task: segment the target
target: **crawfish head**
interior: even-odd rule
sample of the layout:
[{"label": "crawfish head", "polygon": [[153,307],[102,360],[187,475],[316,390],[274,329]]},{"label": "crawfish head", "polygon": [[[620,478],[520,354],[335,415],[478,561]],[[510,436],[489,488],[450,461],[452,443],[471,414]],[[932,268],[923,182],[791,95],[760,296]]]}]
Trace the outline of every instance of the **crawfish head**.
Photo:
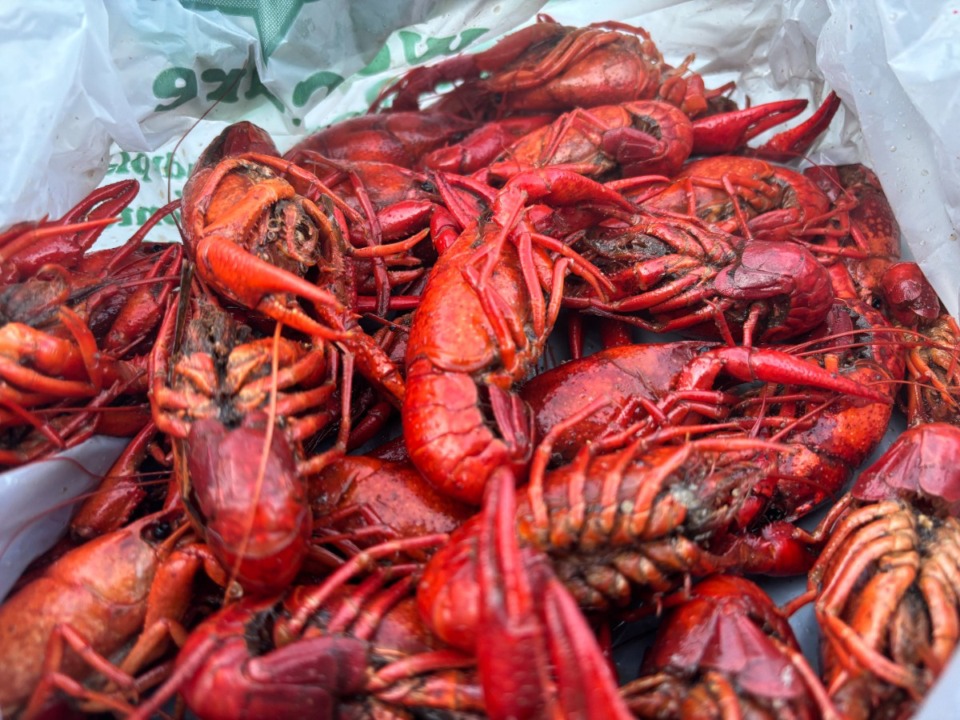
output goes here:
[{"label": "crawfish head", "polygon": [[230,429],[217,420],[206,418],[194,422],[186,439],[175,442],[184,500],[193,518],[224,567],[233,573],[247,592],[270,592],[288,585],[298,573],[304,559],[312,525],[305,482],[298,474],[293,451],[281,430],[268,433],[267,415],[262,412],[251,412],[240,427]]},{"label": "crawfish head", "polygon": [[257,153],[276,156],[280,154],[268,133],[263,129],[246,120],[230,125],[207,146],[196,163],[194,173],[214,166],[224,159],[246,153]]},{"label": "crawfish head", "polygon": [[930,423],[911,428],[901,434],[884,455],[861,473],[851,492],[859,500],[871,502],[902,498],[920,507],[929,506],[942,513],[955,517],[960,516],[960,428],[944,423]]},{"label": "crawfish head", "polygon": [[918,265],[908,262],[890,264],[880,279],[880,289],[887,302],[889,311],[895,320],[905,326],[910,327],[916,326],[918,322],[935,320],[940,312],[940,304],[938,296]]},{"label": "crawfish head", "polygon": [[766,301],[767,313],[766,329],[760,337],[765,341],[781,340],[817,328],[833,306],[834,295],[827,270],[808,250],[796,244],[759,241],[745,243],[741,251],[739,261],[724,268],[714,280],[714,286],[721,296],[752,304],[761,301]]},{"label": "crawfish head", "polygon": [[636,717],[692,717],[695,712],[714,718],[726,712],[752,717],[819,717],[816,706],[823,698],[812,672],[803,659],[790,626],[768,596],[754,584],[741,578],[718,575],[705,580],[694,587],[690,598],[672,610],[661,624],[653,645],[644,659],[642,677],[623,689]]}]

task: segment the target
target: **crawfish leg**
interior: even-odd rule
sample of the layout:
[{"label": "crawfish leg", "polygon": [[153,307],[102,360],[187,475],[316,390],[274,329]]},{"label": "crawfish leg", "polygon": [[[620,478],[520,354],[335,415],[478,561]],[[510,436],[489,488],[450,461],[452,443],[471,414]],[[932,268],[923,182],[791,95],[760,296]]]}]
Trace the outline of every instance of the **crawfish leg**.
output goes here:
[{"label": "crawfish leg", "polygon": [[48,641],[43,666],[42,678],[35,689],[23,714],[24,719],[38,716],[51,697],[55,689],[59,689],[76,698],[99,702],[105,706],[125,714],[130,713],[133,709],[130,704],[110,694],[96,692],[88,689],[74,679],[60,671],[64,659],[65,645],[70,647],[90,667],[103,675],[116,685],[129,692],[137,686],[134,678],[121,670],[92,648],[86,638],[71,626],[63,624],[55,627]]}]

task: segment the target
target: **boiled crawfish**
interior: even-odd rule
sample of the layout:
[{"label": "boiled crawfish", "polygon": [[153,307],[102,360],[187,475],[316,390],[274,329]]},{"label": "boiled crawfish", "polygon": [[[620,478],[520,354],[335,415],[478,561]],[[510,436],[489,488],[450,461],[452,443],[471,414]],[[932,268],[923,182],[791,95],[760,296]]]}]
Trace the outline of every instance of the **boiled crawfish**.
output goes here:
[{"label": "boiled crawfish", "polygon": [[[149,515],[75,549],[62,556],[0,606],[0,709],[6,717],[25,708],[28,718],[37,715],[58,689],[114,710],[129,711],[129,703],[122,697],[84,689],[78,682],[96,669],[127,692],[138,689],[132,676],[157,657],[166,646],[170,632],[167,628],[179,621],[189,605],[193,577],[203,568],[209,576],[225,584],[227,578],[205,546],[191,542],[178,527],[182,522],[182,510],[172,509]],[[139,640],[116,669],[106,659],[135,638]]]},{"label": "boiled crawfish", "polygon": [[285,153],[284,158],[301,165],[307,151],[319,154],[331,160],[368,161],[388,163],[410,169],[417,167],[425,154],[460,140],[476,127],[474,122],[446,113],[408,112],[397,112],[384,115],[364,115],[345,120],[311,134]]},{"label": "boiled crawfish", "polygon": [[482,496],[484,481],[495,466],[505,464],[521,471],[530,458],[530,414],[510,391],[514,384],[525,377],[537,361],[557,317],[567,269],[589,276],[596,272],[560,243],[531,231],[525,218],[527,195],[559,205],[588,201],[603,206],[631,208],[621,198],[589,180],[563,170],[516,176],[498,195],[491,218],[484,217],[465,231],[441,256],[430,276],[412,325],[407,352],[407,394],[402,411],[405,439],[412,461],[430,482],[457,498],[477,505]]},{"label": "boiled crawfish", "polygon": [[647,99],[662,99],[679,107],[691,117],[706,111],[710,99],[719,97],[725,89],[706,91],[701,76],[687,72],[692,55],[676,68],[667,65],[646,30],[616,22],[598,23],[582,28],[563,26],[541,13],[537,23],[505,37],[489,50],[480,53],[457,56],[431,67],[413,69],[396,82],[383,89],[371,107],[374,112],[392,96],[392,110],[417,110],[421,94],[433,91],[441,82],[463,80],[455,89],[443,95],[431,108],[472,118],[498,118],[502,116],[549,111],[561,112],[575,108]]},{"label": "boiled crawfish", "polygon": [[[184,502],[198,531],[247,591],[271,594],[287,586],[298,572],[306,554],[312,526],[305,478],[345,451],[348,422],[342,422],[338,446],[308,460],[303,445],[341,415],[349,400],[350,383],[338,384],[339,369],[336,357],[322,342],[316,345],[281,337],[255,338],[253,331],[201,296],[187,322],[182,345],[174,354],[173,343],[177,307],[172,305],[151,359],[151,403],[155,425],[172,438],[175,470]],[[274,374],[272,367],[275,356],[278,367]]]},{"label": "boiled crawfish", "polygon": [[620,689],[635,717],[662,720],[674,718],[720,718],[734,712],[753,718],[788,718],[803,720],[840,717],[832,706],[818,677],[803,657],[793,632],[786,618],[758,586],[742,578],[726,575],[714,575],[695,585],[687,597],[670,610],[659,626],[653,645],[646,653],[639,678]]},{"label": "boiled crawfish", "polygon": [[920,425],[904,432],[881,458],[862,473],[849,493],[836,504],[814,534],[827,542],[809,577],[809,592],[791,604],[792,610],[812,599],[823,637],[824,680],[834,704],[850,718],[869,718],[880,712],[901,718],[913,712],[947,663],[957,645],[960,589],[960,523],[957,518],[957,452],[960,430],[947,424]]},{"label": "boiled crawfish", "polygon": [[[267,133],[247,122],[228,127],[203,153],[184,190],[183,213],[185,242],[202,281],[221,296],[309,335],[336,342],[345,351],[356,356],[358,369],[397,403],[403,397],[403,384],[398,373],[375,342],[360,328],[352,312],[353,294],[340,228],[314,202],[321,192],[315,176],[280,158]],[[320,319],[314,319],[297,302],[300,297],[310,301]],[[307,272],[318,273],[317,284],[306,279]],[[298,188],[314,198],[298,193]]]},{"label": "boiled crawfish", "polygon": [[[410,595],[412,578],[404,568],[376,570],[354,585],[344,585],[358,566],[351,566],[319,585],[293,587],[284,597],[242,601],[224,609],[199,626],[183,646],[170,679],[148,703],[138,708],[131,718],[150,718],[170,696],[180,691],[190,709],[205,720],[242,717],[251,718],[301,717],[307,711],[320,718],[381,715],[394,718],[406,708],[429,713],[430,708],[445,709],[465,718],[481,717],[483,705],[474,667],[476,660],[445,647],[416,621]],[[306,608],[309,624],[301,635],[288,636],[285,627]],[[416,540],[422,546],[438,540],[436,535]]]},{"label": "boiled crawfish", "polygon": [[586,259],[598,266],[617,289],[607,302],[595,296],[593,289],[579,284],[568,289],[563,305],[614,318],[653,332],[681,331],[709,335],[720,333],[733,345],[735,328],[748,345],[755,337],[761,341],[778,341],[812,330],[824,320],[834,299],[827,272],[810,252],[798,244],[783,244],[760,240],[746,240],[696,220],[645,210],[624,227],[599,227],[586,231],[576,245]]}]

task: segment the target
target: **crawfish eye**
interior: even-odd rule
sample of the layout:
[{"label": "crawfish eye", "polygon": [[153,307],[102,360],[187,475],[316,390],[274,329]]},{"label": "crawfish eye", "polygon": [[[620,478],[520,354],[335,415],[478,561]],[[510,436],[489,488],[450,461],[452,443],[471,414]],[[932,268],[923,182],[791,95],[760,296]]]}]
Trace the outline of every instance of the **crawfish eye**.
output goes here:
[{"label": "crawfish eye", "polygon": [[419,187],[423,191],[427,193],[433,194],[437,192],[437,188],[435,184],[428,180],[421,183]]},{"label": "crawfish eye", "polygon": [[875,296],[871,299],[870,304],[874,309],[878,310],[882,310],[884,304],[880,297]]},{"label": "crawfish eye", "polygon": [[146,541],[156,543],[161,542],[171,535],[174,528],[172,524],[165,520],[161,520],[151,524],[144,529],[143,536]]}]

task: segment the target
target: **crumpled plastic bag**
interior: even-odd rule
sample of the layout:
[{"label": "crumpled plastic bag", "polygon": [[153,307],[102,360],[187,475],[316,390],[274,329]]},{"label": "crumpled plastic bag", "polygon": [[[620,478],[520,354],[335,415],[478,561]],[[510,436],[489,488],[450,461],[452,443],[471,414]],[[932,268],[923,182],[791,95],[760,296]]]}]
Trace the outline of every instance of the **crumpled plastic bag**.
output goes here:
[{"label": "crumpled plastic bag", "polygon": [[[104,236],[104,245],[121,243],[155,209],[177,194],[203,147],[228,123],[245,118],[267,128],[283,151],[310,131],[365,110],[380,88],[412,65],[436,62],[459,51],[488,48],[498,36],[532,21],[540,10],[571,26],[612,19],[645,27],[672,65],[695,53],[691,68],[705,76],[708,88],[736,81],[735,99],[742,105],[792,97],[806,97],[815,107],[832,88],[843,98],[843,108],[809,159],[821,163],[863,162],[877,171],[903,229],[905,254],[918,260],[953,315],[958,313],[960,166],[960,57],[960,14],[945,0],[785,0],[779,4],[750,0],[609,0],[602,8],[577,0],[418,0],[400,4],[371,0],[185,0],[163,3],[142,0],[104,5],[94,0],[50,0],[41,4],[10,0],[0,7],[0,24],[10,40],[0,45],[0,85],[7,91],[0,107],[0,150],[9,170],[0,180],[0,228],[20,220],[60,215],[98,184],[136,176],[144,186],[134,206]],[[940,717],[955,695],[960,668],[955,661],[919,717]],[[3,516],[20,518],[39,512],[36,506],[1,502]],[[151,240],[179,239],[171,221],[155,229]],[[7,581],[5,557],[0,563],[0,596]],[[799,633],[813,638],[810,626]]]}]

